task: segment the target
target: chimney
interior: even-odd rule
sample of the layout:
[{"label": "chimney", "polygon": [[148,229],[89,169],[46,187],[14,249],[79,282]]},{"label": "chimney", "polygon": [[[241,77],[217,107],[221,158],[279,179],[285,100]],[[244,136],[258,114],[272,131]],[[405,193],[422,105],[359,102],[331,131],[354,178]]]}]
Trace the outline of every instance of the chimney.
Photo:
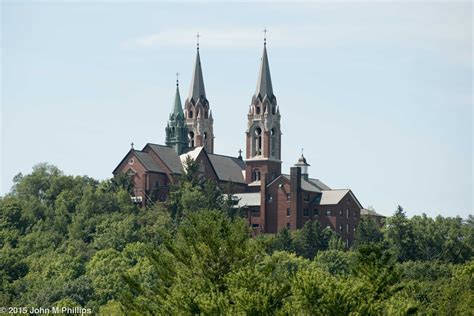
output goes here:
[{"label": "chimney", "polygon": [[297,167],[291,167],[290,170],[290,214],[291,212],[290,219],[290,226],[292,230],[302,228],[303,226],[302,201],[301,178],[301,168]]}]

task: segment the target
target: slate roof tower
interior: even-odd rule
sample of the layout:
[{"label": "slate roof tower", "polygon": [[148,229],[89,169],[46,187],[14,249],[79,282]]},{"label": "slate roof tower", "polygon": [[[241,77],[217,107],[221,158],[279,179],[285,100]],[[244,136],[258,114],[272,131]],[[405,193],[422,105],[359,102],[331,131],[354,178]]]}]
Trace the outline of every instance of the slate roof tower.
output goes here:
[{"label": "slate roof tower", "polygon": [[194,147],[203,146],[209,154],[214,152],[214,145],[213,122],[212,113],[209,106],[209,102],[206,97],[199,48],[199,42],[198,44],[195,65],[188,97],[185,101],[185,107],[184,114],[188,130],[188,144],[190,148]]},{"label": "slate roof tower", "polygon": [[169,119],[167,125],[165,129],[166,133],[166,145],[174,148],[178,155],[182,153],[188,146],[188,130],[183,112],[179,90],[179,83],[177,79],[176,84],[176,88],[175,99],[173,105],[172,111],[170,114]]}]

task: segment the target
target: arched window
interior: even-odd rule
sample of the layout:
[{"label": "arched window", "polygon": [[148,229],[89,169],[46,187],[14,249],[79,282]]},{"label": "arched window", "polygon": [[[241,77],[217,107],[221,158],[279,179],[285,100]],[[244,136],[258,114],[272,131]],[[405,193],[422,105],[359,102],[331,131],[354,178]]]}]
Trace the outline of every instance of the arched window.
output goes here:
[{"label": "arched window", "polygon": [[262,130],[259,128],[261,127],[257,127],[254,132],[255,144],[255,155],[261,155],[262,141]]},{"label": "arched window", "polygon": [[191,148],[195,146],[194,134],[195,133],[191,131],[188,133],[189,143],[189,147],[191,147]]},{"label": "arched window", "polygon": [[260,106],[256,106],[255,110],[256,108],[256,113],[257,115],[261,114],[261,110]]},{"label": "arched window", "polygon": [[272,114],[275,115],[276,113],[276,107],[274,106],[272,106]]},{"label": "arched window", "polygon": [[260,169],[254,169],[252,173],[252,181],[259,181],[261,176],[260,173]]},{"label": "arched window", "polygon": [[188,114],[189,118],[193,118],[193,111],[191,110],[188,111],[189,115]]},{"label": "arched window", "polygon": [[270,134],[270,148],[271,156],[273,156],[274,157],[276,153],[276,133],[274,128],[272,128]]}]

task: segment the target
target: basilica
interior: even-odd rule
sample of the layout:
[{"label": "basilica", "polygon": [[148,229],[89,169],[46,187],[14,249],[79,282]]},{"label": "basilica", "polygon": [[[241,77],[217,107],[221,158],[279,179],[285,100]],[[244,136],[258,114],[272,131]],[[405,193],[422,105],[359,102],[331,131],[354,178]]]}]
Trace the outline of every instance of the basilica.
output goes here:
[{"label": "basilica", "polygon": [[134,186],[134,201],[143,205],[154,202],[167,200],[170,184],[177,184],[183,171],[185,160],[192,157],[199,165],[202,176],[215,181],[221,187],[232,188],[232,193],[238,207],[242,209],[255,233],[275,233],[284,228],[294,230],[302,227],[306,221],[318,220],[323,228],[329,228],[336,232],[348,246],[352,244],[363,207],[350,189],[333,189],[318,179],[310,176],[308,170],[309,165],[303,153],[288,173],[282,173],[281,161],[282,144],[280,123],[281,119],[279,106],[273,90],[266,42],[265,42],[255,91],[251,98],[247,120],[245,158],[239,153],[239,157],[234,157],[215,153],[213,119],[209,101],[206,94],[198,44],[190,91],[182,106],[178,81],[172,109],[166,128],[166,137],[164,145],[148,143],[140,151],[132,147],[115,169],[112,174],[126,173],[132,177]]}]

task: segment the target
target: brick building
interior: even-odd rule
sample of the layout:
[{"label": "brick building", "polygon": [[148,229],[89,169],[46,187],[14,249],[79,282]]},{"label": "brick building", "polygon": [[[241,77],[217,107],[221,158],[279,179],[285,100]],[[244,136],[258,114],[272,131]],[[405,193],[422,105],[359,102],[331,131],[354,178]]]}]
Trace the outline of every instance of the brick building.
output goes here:
[{"label": "brick building", "polygon": [[332,189],[318,179],[310,178],[308,170],[309,165],[302,154],[288,175],[281,172],[282,134],[280,124],[281,116],[276,97],[273,92],[267,50],[265,43],[255,92],[252,97],[247,119],[245,161],[241,155],[234,157],[214,153],[214,136],[212,112],[206,95],[198,46],[190,90],[183,107],[177,81],[175,98],[170,116],[167,124],[165,145],[147,143],[142,150],[130,149],[112,174],[126,173],[132,176],[134,185],[134,201],[144,204],[148,201],[166,201],[169,190],[169,185],[177,183],[183,171],[183,164],[188,156],[198,162],[202,176],[215,181],[222,187],[231,185],[238,207],[242,208],[255,232],[275,233],[284,228],[295,229],[301,228],[307,220],[318,220],[322,227],[328,227],[337,233],[349,245],[353,242],[355,229],[358,223],[362,206],[350,189]]}]

